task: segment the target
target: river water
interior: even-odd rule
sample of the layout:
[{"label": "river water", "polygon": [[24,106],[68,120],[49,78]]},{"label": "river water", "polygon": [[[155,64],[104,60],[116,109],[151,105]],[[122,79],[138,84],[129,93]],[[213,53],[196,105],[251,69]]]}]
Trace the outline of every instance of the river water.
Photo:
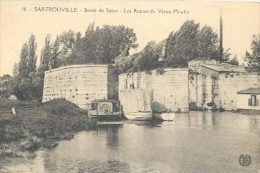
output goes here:
[{"label": "river water", "polygon": [[[71,141],[61,141],[56,148],[49,150],[39,150],[36,157],[23,162],[18,162],[5,167],[10,172],[18,172],[49,173],[66,172],[70,173],[85,172],[167,172],[256,172],[260,173],[260,115],[250,115],[227,112],[218,113],[206,112],[191,112],[186,114],[178,114],[175,121],[158,123],[150,122],[136,122],[126,121],[122,124],[99,125],[96,130],[90,131],[80,132]],[[251,165],[242,167],[239,163],[239,157],[243,154],[248,154],[251,158]]]}]

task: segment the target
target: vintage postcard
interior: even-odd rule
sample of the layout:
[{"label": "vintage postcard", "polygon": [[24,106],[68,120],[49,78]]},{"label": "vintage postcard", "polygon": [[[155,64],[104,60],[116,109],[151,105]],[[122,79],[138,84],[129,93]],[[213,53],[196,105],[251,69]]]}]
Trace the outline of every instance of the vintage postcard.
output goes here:
[{"label": "vintage postcard", "polygon": [[83,1],[66,0],[58,1],[0,0],[0,173],[77,173],[150,172],[154,173],[191,172],[213,173],[218,172],[250,172],[260,173],[260,2],[180,1]]}]

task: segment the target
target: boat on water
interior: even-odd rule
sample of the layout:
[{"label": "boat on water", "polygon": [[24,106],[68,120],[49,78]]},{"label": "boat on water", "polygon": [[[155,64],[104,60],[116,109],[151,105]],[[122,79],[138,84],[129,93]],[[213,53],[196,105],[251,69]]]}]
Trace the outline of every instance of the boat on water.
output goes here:
[{"label": "boat on water", "polygon": [[171,111],[171,110],[166,108],[165,104],[163,104],[155,101],[151,104],[151,108],[153,113],[153,119],[157,120],[168,121],[172,121],[174,120],[176,116],[175,112]]},{"label": "boat on water", "polygon": [[126,118],[129,120],[133,120],[142,121],[151,120],[152,118],[152,112],[127,112],[129,113],[125,113]]},{"label": "boat on water", "polygon": [[120,91],[120,99],[122,106],[123,111],[125,116],[128,120],[134,120],[141,121],[150,120],[152,119],[152,115],[151,106],[150,106],[152,94],[150,90],[138,89],[125,89]]},{"label": "boat on water", "polygon": [[96,119],[99,121],[118,121],[122,120],[122,111],[121,111],[119,102],[114,100],[101,99],[99,100],[95,100],[91,102],[90,109],[88,112],[88,116],[92,118]]},{"label": "boat on water", "polygon": [[166,121],[172,121],[176,118],[176,114],[173,112],[159,112],[161,113],[157,112],[153,112],[153,118],[156,119]]}]

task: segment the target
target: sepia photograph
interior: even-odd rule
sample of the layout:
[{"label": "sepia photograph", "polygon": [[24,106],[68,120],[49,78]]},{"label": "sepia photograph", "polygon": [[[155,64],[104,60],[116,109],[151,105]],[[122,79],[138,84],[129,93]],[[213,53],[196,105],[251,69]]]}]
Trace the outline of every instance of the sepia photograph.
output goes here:
[{"label": "sepia photograph", "polygon": [[260,2],[224,1],[154,1],[150,0],[136,1],[63,0],[59,1],[42,0],[0,0],[0,173],[187,173],[260,173]]}]

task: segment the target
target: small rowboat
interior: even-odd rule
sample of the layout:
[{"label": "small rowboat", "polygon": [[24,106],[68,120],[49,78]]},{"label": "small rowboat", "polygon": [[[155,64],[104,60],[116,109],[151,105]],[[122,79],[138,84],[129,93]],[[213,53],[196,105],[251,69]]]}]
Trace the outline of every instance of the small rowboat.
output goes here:
[{"label": "small rowboat", "polygon": [[152,112],[128,112],[130,113],[125,113],[125,117],[129,120],[136,120],[140,121],[138,120],[142,121],[151,120],[152,118]]},{"label": "small rowboat", "polygon": [[153,114],[153,118],[156,119],[162,120],[165,121],[173,121],[174,120],[176,116],[174,112],[164,112],[160,113],[154,112]]}]

